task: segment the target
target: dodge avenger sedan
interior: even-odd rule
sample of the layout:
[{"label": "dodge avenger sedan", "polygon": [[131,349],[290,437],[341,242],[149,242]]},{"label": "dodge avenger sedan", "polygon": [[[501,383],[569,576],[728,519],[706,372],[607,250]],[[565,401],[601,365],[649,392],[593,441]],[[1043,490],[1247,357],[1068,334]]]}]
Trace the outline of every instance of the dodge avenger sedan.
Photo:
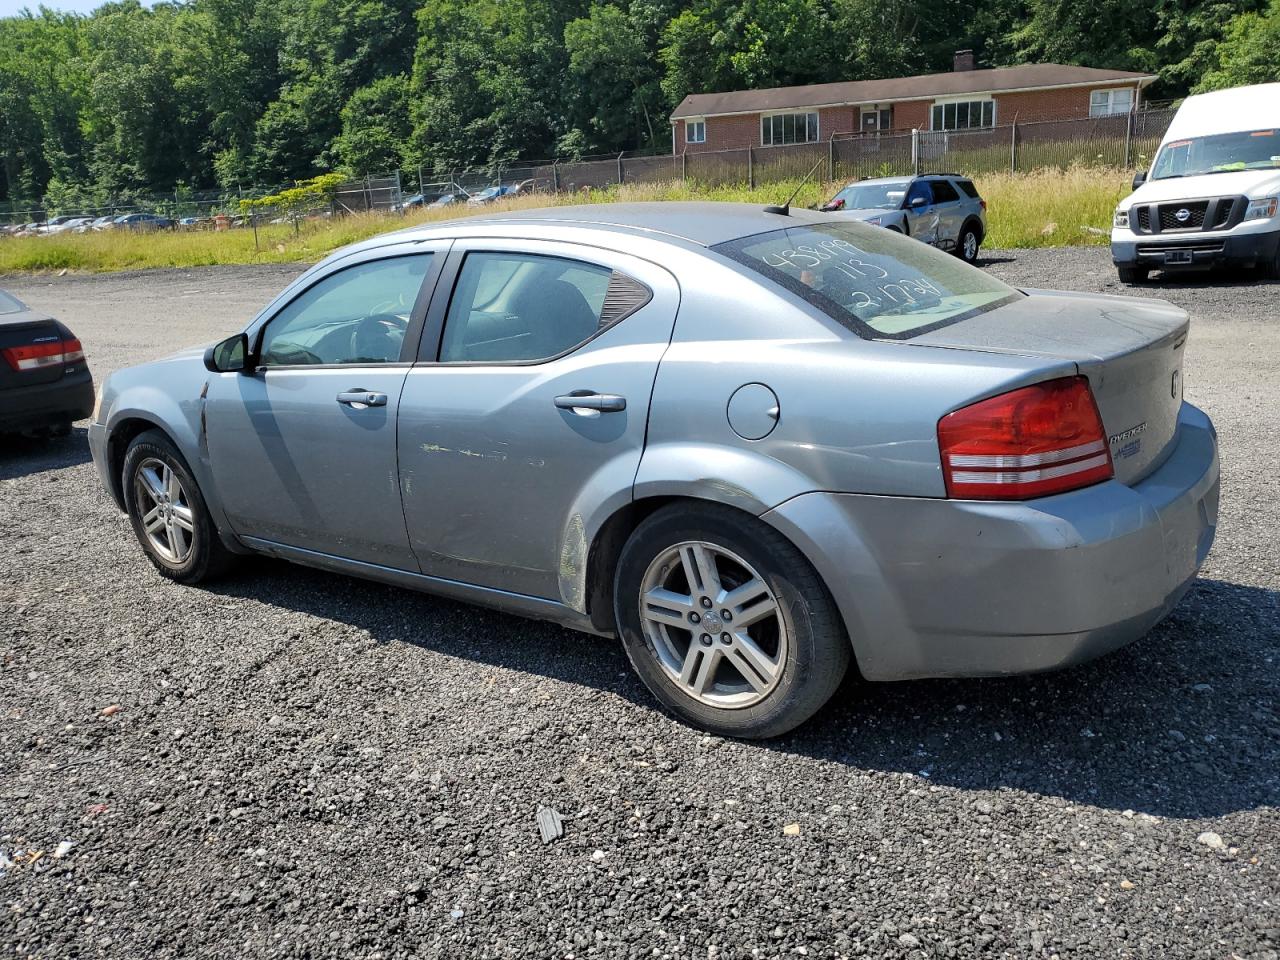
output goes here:
[{"label": "dodge avenger sedan", "polygon": [[806,720],[833,694],[850,664],[871,680],[1019,673],[1063,667],[1127,644],[1158,623],[1187,590],[1213,542],[1219,493],[1217,442],[1210,420],[1181,397],[1187,314],[1161,301],[1015,289],[948,255],[896,233],[818,212],[728,204],[665,203],[554,208],[446,223],[383,236],[346,248],[304,273],[244,329],[219,343],[114,373],[105,384],[89,432],[99,474],[159,572],[189,585],[223,571],[235,555],[257,552],[620,637],[636,671],[662,704],[692,723],[730,736],[775,736]]}]

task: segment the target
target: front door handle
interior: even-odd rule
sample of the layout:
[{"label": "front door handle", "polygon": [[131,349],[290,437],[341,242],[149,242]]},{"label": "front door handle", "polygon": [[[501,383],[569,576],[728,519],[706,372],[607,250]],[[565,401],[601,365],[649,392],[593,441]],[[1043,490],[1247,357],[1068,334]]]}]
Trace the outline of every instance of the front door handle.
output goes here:
[{"label": "front door handle", "polygon": [[554,403],[557,408],[572,411],[613,412],[625,411],[626,407],[626,400],[622,396],[607,394],[599,394],[592,391],[576,391],[570,394],[555,397]]},{"label": "front door handle", "polygon": [[350,406],[359,409],[386,405],[388,398],[386,394],[361,390],[353,390],[339,393],[336,398],[338,403]]}]

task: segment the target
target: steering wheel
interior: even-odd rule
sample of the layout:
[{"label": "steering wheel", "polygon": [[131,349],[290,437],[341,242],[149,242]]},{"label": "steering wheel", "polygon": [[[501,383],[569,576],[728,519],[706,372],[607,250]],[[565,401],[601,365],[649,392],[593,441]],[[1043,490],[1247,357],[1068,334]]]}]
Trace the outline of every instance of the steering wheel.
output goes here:
[{"label": "steering wheel", "polygon": [[350,347],[352,362],[384,362],[398,360],[408,320],[391,313],[374,313],[360,319],[352,333]]}]

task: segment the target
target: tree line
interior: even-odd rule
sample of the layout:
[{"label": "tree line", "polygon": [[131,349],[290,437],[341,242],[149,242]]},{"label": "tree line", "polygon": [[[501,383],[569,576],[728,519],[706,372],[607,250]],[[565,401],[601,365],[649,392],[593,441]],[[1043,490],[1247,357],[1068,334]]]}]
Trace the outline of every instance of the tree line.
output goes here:
[{"label": "tree line", "polygon": [[669,112],[687,93],[908,75],[949,69],[956,48],[973,48],[982,67],[1048,61],[1154,72],[1160,76],[1149,95],[1169,99],[1202,89],[1280,79],[1280,0],[835,0],[190,0],[143,6],[135,0],[120,0],[84,16],[40,10],[0,19],[0,200],[62,206],[151,193],[280,184],[334,170],[358,174],[423,165],[431,171],[509,164],[518,159],[571,158],[629,150],[670,148]]}]

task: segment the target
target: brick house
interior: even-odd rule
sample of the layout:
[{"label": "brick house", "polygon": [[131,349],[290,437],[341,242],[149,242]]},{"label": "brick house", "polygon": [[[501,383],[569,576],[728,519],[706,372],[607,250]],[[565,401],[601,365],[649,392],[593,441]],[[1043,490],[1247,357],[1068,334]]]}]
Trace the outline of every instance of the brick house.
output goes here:
[{"label": "brick house", "polygon": [[1020,122],[1073,119],[1121,114],[1136,110],[1143,88],[1156,79],[1153,75],[1059,64],[1031,64],[991,69],[975,69],[972,51],[957,51],[952,72],[891,79],[840,82],[793,87],[688,95],[671,114],[673,153],[712,151],[821,141],[863,133],[975,129]]}]

